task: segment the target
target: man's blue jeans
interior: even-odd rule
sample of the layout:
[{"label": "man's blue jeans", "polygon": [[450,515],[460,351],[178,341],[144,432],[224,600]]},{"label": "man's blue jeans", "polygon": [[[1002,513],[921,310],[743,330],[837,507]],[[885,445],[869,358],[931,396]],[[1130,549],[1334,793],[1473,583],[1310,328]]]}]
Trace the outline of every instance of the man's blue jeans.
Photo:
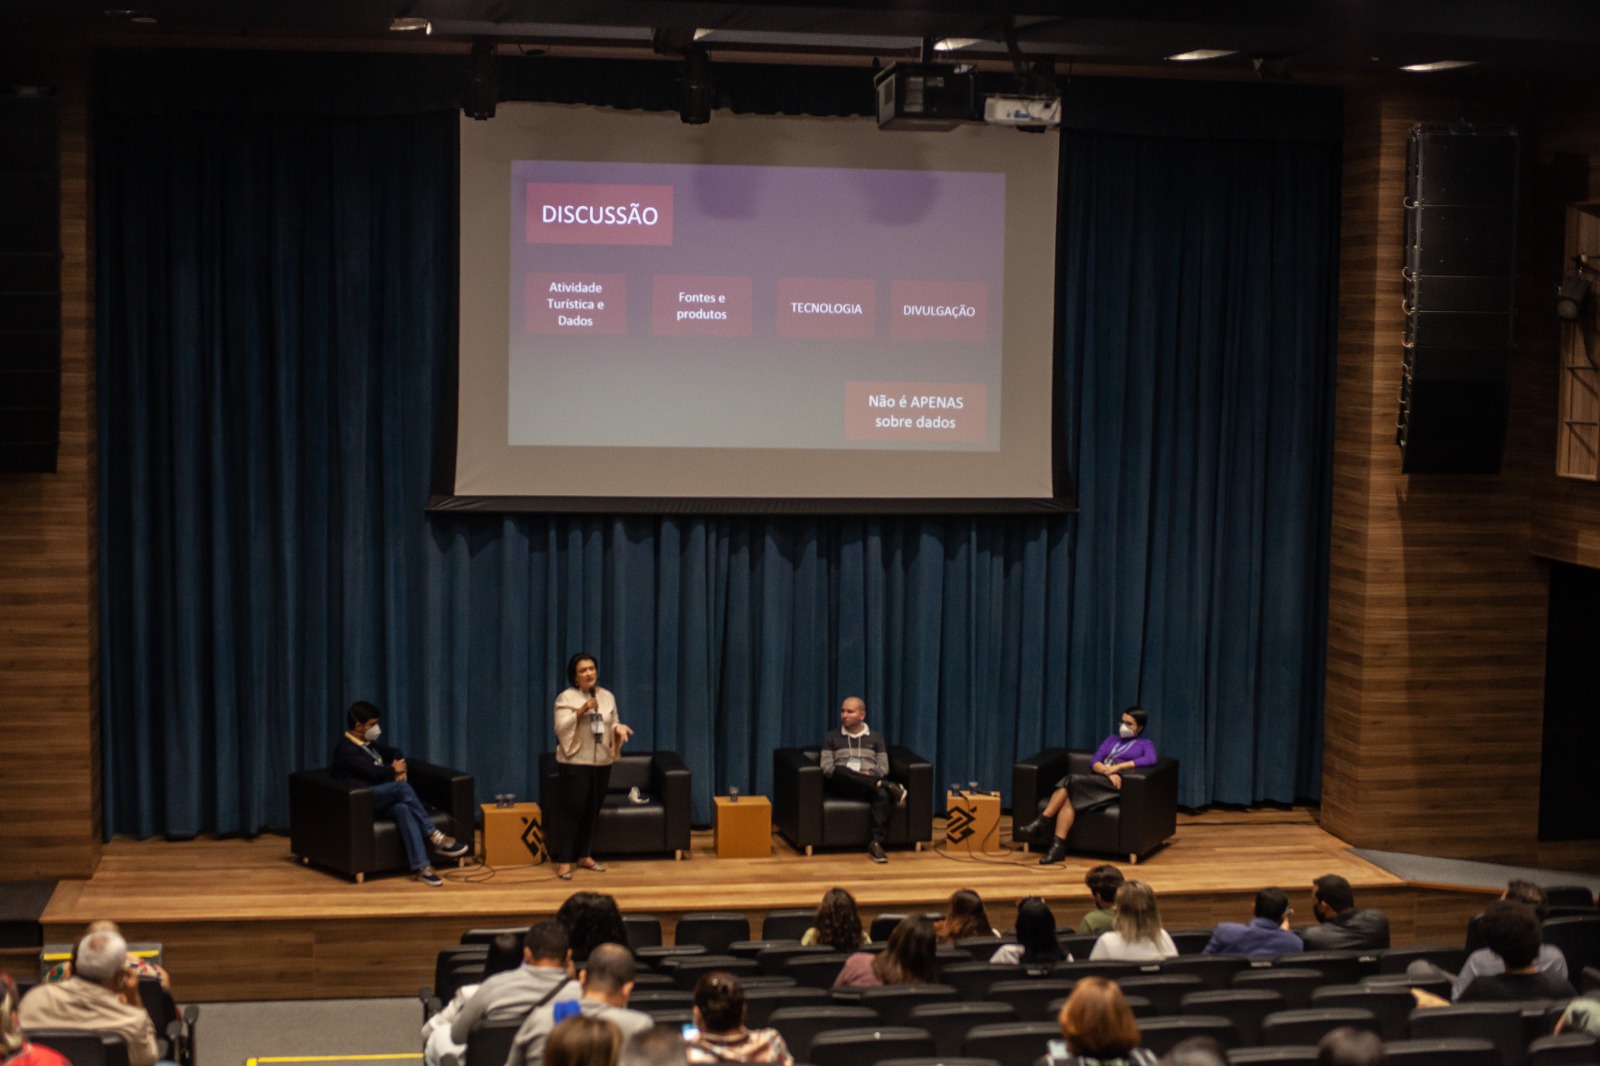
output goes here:
[{"label": "man's blue jeans", "polygon": [[374,801],[374,814],[379,817],[390,816],[395,821],[411,870],[418,871],[430,865],[425,842],[434,829],[426,809],[409,783],[405,781],[395,781],[372,786]]}]

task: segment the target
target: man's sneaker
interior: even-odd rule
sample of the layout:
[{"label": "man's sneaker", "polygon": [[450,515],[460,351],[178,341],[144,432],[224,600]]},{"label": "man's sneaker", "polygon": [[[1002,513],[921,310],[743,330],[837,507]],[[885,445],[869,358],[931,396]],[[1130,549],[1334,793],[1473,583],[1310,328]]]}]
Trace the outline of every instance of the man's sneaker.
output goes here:
[{"label": "man's sneaker", "polygon": [[441,857],[451,859],[458,859],[468,856],[472,851],[472,846],[464,841],[458,841],[447,836],[441,836],[434,844],[435,851]]},{"label": "man's sneaker", "polygon": [[441,887],[444,883],[443,879],[431,868],[424,868],[415,873],[415,879],[420,882],[431,887]]},{"label": "man's sneaker", "polygon": [[885,782],[885,788],[897,804],[903,802],[907,793],[905,787],[897,782],[891,781]]},{"label": "man's sneaker", "polygon": [[874,863],[885,863],[889,860],[881,843],[873,842],[869,844],[868,853]]}]

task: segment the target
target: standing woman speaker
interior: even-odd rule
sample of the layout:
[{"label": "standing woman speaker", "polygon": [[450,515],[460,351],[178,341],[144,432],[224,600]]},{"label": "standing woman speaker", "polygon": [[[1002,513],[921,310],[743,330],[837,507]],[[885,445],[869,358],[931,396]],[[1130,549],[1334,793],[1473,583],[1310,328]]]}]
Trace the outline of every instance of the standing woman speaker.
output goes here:
[{"label": "standing woman speaker", "polygon": [[554,728],[557,740],[556,760],[558,777],[553,817],[547,814],[546,837],[559,879],[571,880],[574,866],[602,872],[606,867],[591,856],[596,820],[606,793],[611,765],[634,731],[619,721],[614,693],[597,685],[598,669],[595,657],[584,651],[571,656],[566,670],[570,687],[559,694],[554,703]]}]

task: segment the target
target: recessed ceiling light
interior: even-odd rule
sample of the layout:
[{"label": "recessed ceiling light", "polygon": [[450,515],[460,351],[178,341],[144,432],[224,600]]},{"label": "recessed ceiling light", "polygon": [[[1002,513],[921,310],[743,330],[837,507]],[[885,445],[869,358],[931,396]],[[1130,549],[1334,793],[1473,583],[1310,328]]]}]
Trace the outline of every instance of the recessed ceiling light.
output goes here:
[{"label": "recessed ceiling light", "polygon": [[1409,72],[1437,72],[1458,69],[1477,65],[1479,61],[1465,60],[1443,60],[1437,61],[1413,64],[1402,66],[1401,70]]},{"label": "recessed ceiling light", "polygon": [[103,12],[108,17],[125,20],[133,23],[146,24],[155,24],[157,19],[144,10],[136,9],[107,9]]},{"label": "recessed ceiling light", "polygon": [[1198,49],[1167,56],[1166,60],[1184,62],[1209,60],[1231,56],[1237,54],[1237,50],[1205,49]]},{"label": "recessed ceiling light", "polygon": [[934,50],[944,52],[953,51],[984,43],[983,39],[969,38],[950,37],[941,39],[934,44]]},{"label": "recessed ceiling light", "polygon": [[419,32],[425,35],[432,34],[432,25],[430,19],[414,17],[401,17],[392,19],[390,29],[395,32]]}]

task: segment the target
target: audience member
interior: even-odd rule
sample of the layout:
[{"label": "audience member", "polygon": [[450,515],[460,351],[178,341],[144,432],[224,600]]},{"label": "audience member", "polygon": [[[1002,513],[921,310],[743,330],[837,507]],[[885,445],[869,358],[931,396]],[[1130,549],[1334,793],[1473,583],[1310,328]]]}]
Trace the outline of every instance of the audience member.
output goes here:
[{"label": "audience member", "polygon": [[1313,880],[1313,911],[1320,925],[1297,930],[1307,950],[1384,950],[1390,948],[1390,930],[1386,915],[1378,909],[1356,909],[1350,882],[1340,875],[1328,874]]},{"label": "audience member", "polygon": [[619,1056],[618,1066],[687,1066],[686,1047],[679,1027],[657,1024],[628,1038],[624,1043]]},{"label": "audience member", "polygon": [[1194,1036],[1180,1041],[1159,1058],[1160,1066],[1229,1066],[1225,1050],[1217,1039],[1207,1036]]},{"label": "audience member", "polygon": [[1232,954],[1256,957],[1272,957],[1303,951],[1302,939],[1289,930],[1289,907],[1287,894],[1281,888],[1269,887],[1258,890],[1255,898],[1253,916],[1248,924],[1225,922],[1219,924],[1204,949],[1203,954]]},{"label": "audience member", "polygon": [[947,916],[937,924],[936,930],[939,940],[946,943],[965,938],[980,937],[998,937],[999,933],[990,923],[982,899],[978,893],[970,889],[959,889],[951,895]]},{"label": "audience member", "polygon": [[750,1030],[745,1027],[746,1003],[741,983],[733,974],[718,971],[705,974],[698,979],[693,995],[693,1017],[700,1034],[685,1048],[689,1063],[777,1063],[783,1066],[793,1066],[794,1060],[779,1032],[772,1028]]},{"label": "audience member", "polygon": [[1082,934],[1104,932],[1113,927],[1115,916],[1115,896],[1125,880],[1123,873],[1114,865],[1102,864],[1090,868],[1085,877],[1085,884],[1091,892],[1094,908],[1085,915],[1076,928],[1076,932]]},{"label": "audience member", "polygon": [[1058,962],[1071,960],[1062,948],[1056,934],[1057,928],[1053,912],[1039,896],[1024,898],[1018,905],[1016,924],[1017,943],[1002,945],[990,958],[990,963],[1019,964],[1031,970],[1037,969],[1047,971]]},{"label": "audience member", "polygon": [[422,883],[434,887],[442,886],[443,881],[431,865],[428,852],[431,848],[440,858],[459,859],[472,853],[472,844],[458,841],[434,827],[427,810],[409,782],[407,763],[400,749],[377,742],[381,732],[379,708],[365,701],[356,701],[348,710],[349,728],[335,745],[332,757],[332,770],[335,775],[365,782],[370,788],[375,816],[393,818],[413,876]]},{"label": "audience member", "polygon": [[[1451,998],[1459,1001],[1463,992],[1479,976],[1490,976],[1505,972],[1500,957],[1485,945],[1473,951],[1468,956],[1461,971],[1453,980]],[[1500,899],[1524,904],[1532,908],[1541,925],[1546,915],[1547,899],[1541,886],[1527,880],[1511,880]],[[1541,942],[1535,961],[1536,969],[1570,980],[1565,954],[1555,946]],[[1481,919],[1481,915],[1474,919],[1474,927]],[[1444,973],[1435,966],[1432,973]]]},{"label": "audience member", "polygon": [[574,964],[581,965],[597,945],[604,943],[613,943],[632,948],[626,925],[613,897],[596,892],[578,891],[569,896],[554,916],[567,930]]},{"label": "audience member", "polygon": [[1582,1032],[1600,1038],[1600,998],[1590,994],[1574,998],[1563,1013],[1554,1030],[1557,1034],[1570,1031]]},{"label": "audience member", "polygon": [[1162,928],[1155,895],[1149,885],[1140,881],[1126,881],[1118,891],[1116,897],[1116,918],[1112,929],[1102,933],[1096,942],[1090,956],[1091,960],[1153,961],[1177,956],[1178,952],[1169,934]]},{"label": "audience member", "polygon": [[[158,979],[163,988],[171,992],[170,974],[162,967],[129,951],[128,964],[134,969],[139,977],[153,977]],[[68,959],[55,965],[41,978],[45,982],[55,982],[72,975],[73,969],[73,959]],[[105,932],[122,935],[122,931],[116,922],[109,920],[97,920],[89,923],[85,930],[85,935],[98,932]],[[74,959],[76,954],[76,944],[72,952]]]},{"label": "audience member", "polygon": [[616,1066],[622,1042],[622,1036],[617,1026],[608,1020],[589,1017],[580,1013],[571,1016],[558,1023],[551,1031],[546,1042],[542,1066]]},{"label": "audience member", "polygon": [[1382,1040],[1376,1033],[1347,1026],[1342,1026],[1327,1032],[1317,1044],[1318,1066],[1380,1066],[1384,1060],[1384,1049]]},{"label": "audience member", "polygon": [[863,927],[854,898],[846,889],[835,887],[825,894],[819,906],[813,924],[802,936],[801,943],[807,946],[829,946],[841,952],[854,952],[871,942]]},{"label": "audience member", "polygon": [[481,1021],[524,1018],[535,1009],[565,993],[576,991],[577,986],[573,979],[568,937],[565,929],[558,921],[547,920],[532,924],[524,939],[523,964],[515,969],[485,978],[475,994],[465,1003],[450,1028],[451,1040],[458,1045],[467,1045],[473,1028]]},{"label": "audience member", "polygon": [[922,915],[914,915],[901,920],[891,934],[882,953],[857,952],[847,959],[834,983],[834,987],[869,987],[901,984],[936,983],[938,979],[937,960],[937,940],[932,922]]},{"label": "audience member", "polygon": [[1054,1047],[1048,1060],[1051,1066],[1152,1066],[1158,1061],[1152,1052],[1139,1046],[1141,1035],[1134,1017],[1118,985],[1102,977],[1088,977],[1078,981],[1060,1011],[1059,1020],[1063,1037],[1065,1055],[1058,1054]]},{"label": "audience member", "polygon": [[550,1001],[532,1010],[515,1035],[505,1066],[540,1066],[548,1039],[555,1026],[568,1017],[578,1014],[611,1022],[625,1038],[649,1029],[655,1023],[650,1015],[627,1007],[634,986],[635,964],[631,951],[623,945],[608,942],[595,946],[580,974],[581,996],[573,997],[569,988]]},{"label": "audience member", "polygon": [[[458,1062],[465,1051],[465,1045],[455,1043],[451,1037],[451,1026],[465,1004],[476,992],[482,982],[475,982],[461,986],[449,1002],[423,1024],[421,1034],[424,1045],[424,1061],[427,1066],[439,1066],[443,1061]],[[521,965],[523,960],[523,938],[515,933],[508,932],[497,935],[490,944],[485,960],[484,978],[510,971]]]},{"label": "audience member", "polygon": [[69,1066],[68,1061],[54,1049],[29,1043],[20,1024],[18,1010],[18,996],[15,985],[9,974],[0,972],[0,1061],[7,1066]]},{"label": "audience member", "polygon": [[139,997],[137,972],[127,964],[127,942],[117,933],[97,932],[85,936],[76,947],[74,975],[56,983],[41,984],[26,995],[19,1005],[19,1021],[24,1030],[58,1027],[107,1030],[122,1036],[127,1044],[130,1066],[152,1066],[158,1056],[155,1028]]},{"label": "audience member", "polygon": [[1503,899],[1486,908],[1480,924],[1489,947],[1505,965],[1502,973],[1476,977],[1459,996],[1460,1002],[1540,999],[1569,999],[1577,994],[1567,979],[1538,969],[1536,962],[1541,942],[1539,922],[1533,909],[1523,904]]}]

